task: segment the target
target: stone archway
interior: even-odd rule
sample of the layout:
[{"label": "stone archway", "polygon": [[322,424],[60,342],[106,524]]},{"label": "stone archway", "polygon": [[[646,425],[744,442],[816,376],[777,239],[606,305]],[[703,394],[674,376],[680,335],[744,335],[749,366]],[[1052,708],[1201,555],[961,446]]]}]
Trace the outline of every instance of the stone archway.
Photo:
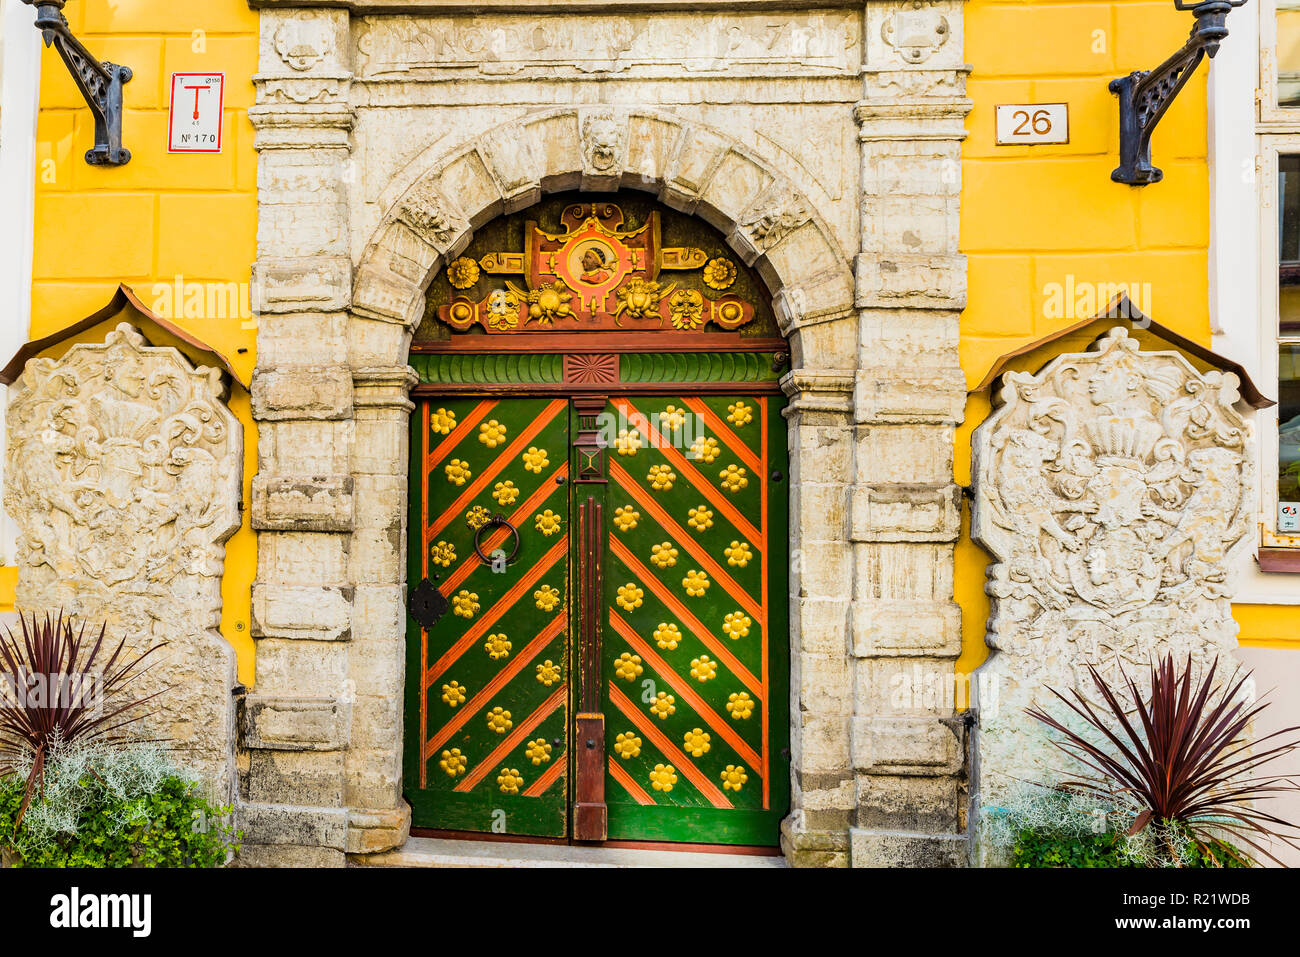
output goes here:
[{"label": "stone archway", "polygon": [[[407,433],[407,354],[411,333],[424,316],[426,288],[438,269],[467,246],[475,228],[503,212],[532,206],[542,195],[578,185],[589,190],[617,189],[629,175],[637,187],[686,212],[693,212],[727,235],[728,244],[768,282],[780,326],[792,345],[792,372],[784,386],[793,400],[789,417],[791,449],[809,446],[809,435],[800,432],[810,395],[797,378],[805,362],[823,373],[853,359],[850,353],[834,351],[834,338],[817,333],[834,332],[852,342],[855,334],[851,270],[809,201],[793,184],[733,140],[660,112],[556,111],[482,134],[474,143],[434,159],[395,200],[358,268],[351,309],[351,343],[365,343],[365,352],[352,354],[357,449],[391,449],[398,430]],[[386,530],[407,525],[407,499],[386,494],[390,480],[406,473],[404,455],[382,483],[363,473],[352,475],[357,522],[353,528],[354,549],[381,540]],[[638,154],[626,146],[637,128],[661,139]],[[405,627],[401,609],[393,609],[391,642],[404,648]],[[544,148],[563,132],[574,133],[576,146],[567,153]],[[800,567],[791,574],[791,595],[800,595]],[[798,723],[792,729],[792,753],[801,753]],[[404,567],[389,584],[406,584]],[[801,522],[790,529],[797,549]],[[683,170],[705,170],[692,182]],[[400,763],[400,739],[390,760]],[[534,165],[522,166],[521,156],[534,158]],[[401,694],[400,680],[390,693]]]},{"label": "stone archway", "polygon": [[[496,87],[478,85],[469,103],[432,66],[423,79],[377,70],[378,38],[406,51],[439,17],[371,17],[355,10],[303,7],[295,2],[263,8],[259,104],[250,110],[261,153],[255,412],[262,424],[252,513],[259,540],[257,683],[244,735],[251,759],[244,826],[265,860],[338,864],[344,855],[393,846],[404,839],[400,760],[408,389],[407,349],[431,277],[487,220],[531,205],[549,191],[640,189],[719,228],[767,283],[793,356],[788,376],[792,501],[791,633],[794,793],[785,849],[802,864],[953,862],[962,854],[957,813],[962,739],[947,702],[892,703],[891,687],[920,667],[950,680],[960,641],[951,570],[961,497],[952,480],[952,436],[965,397],[955,346],[966,275],[957,247],[960,143],[966,111],[958,0],[882,0],[845,19],[845,36],[856,45],[808,135],[828,138],[797,159],[757,133],[761,124],[803,124],[787,63],[721,65],[722,75],[691,81],[716,89],[752,72],[766,85],[761,106],[720,98],[707,107],[643,87],[667,108],[649,107],[627,84],[592,84],[584,72],[536,81],[520,73],[510,102],[480,101]],[[913,26],[934,23],[937,41],[915,49],[895,44],[903,16]],[[282,33],[317,51],[310,62],[285,60],[274,41]],[[806,171],[816,153],[844,174],[837,192]],[[418,157],[403,160],[413,134],[436,142]],[[553,107],[600,98],[617,105]],[[592,15],[611,30],[620,14]]]}]

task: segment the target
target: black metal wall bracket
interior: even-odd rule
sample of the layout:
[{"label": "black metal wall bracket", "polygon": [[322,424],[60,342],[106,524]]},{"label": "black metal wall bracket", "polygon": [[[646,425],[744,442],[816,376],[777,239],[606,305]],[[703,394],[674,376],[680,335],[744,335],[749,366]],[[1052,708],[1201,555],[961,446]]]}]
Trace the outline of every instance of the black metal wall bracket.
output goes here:
[{"label": "black metal wall bracket", "polygon": [[1163,177],[1163,172],[1151,164],[1151,137],[1156,127],[1203,59],[1215,57],[1221,42],[1228,36],[1226,17],[1232,8],[1242,6],[1247,0],[1174,0],[1177,10],[1190,10],[1194,18],[1190,36],[1184,47],[1152,71],[1135,71],[1128,76],[1112,80],[1108,88],[1119,97],[1120,119],[1120,165],[1112,173],[1113,181],[1138,186],[1159,182]]},{"label": "black metal wall bracket", "polygon": [[62,11],[67,0],[22,0],[36,9],[35,25],[42,33],[45,44],[56,48],[95,117],[95,147],[86,153],[86,162],[91,165],[122,166],[131,160],[131,152],[122,147],[123,85],[133,77],[131,68],[98,61],[72,33]]}]

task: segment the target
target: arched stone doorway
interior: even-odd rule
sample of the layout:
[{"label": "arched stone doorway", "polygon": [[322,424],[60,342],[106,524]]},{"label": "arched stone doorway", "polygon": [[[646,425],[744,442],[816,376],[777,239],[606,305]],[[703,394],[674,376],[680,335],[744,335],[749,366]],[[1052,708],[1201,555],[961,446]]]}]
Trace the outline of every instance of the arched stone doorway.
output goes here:
[{"label": "arched stone doorway", "polygon": [[762,282],[707,224],[627,191],[613,194],[566,193],[488,224],[435,277],[411,349],[418,376],[411,433],[405,787],[416,827],[552,838],[775,845],[788,807],[788,465],[780,378],[790,359]]},{"label": "arched stone doorway", "polygon": [[[446,263],[461,256],[482,226],[575,188],[595,201],[632,188],[716,228],[739,261],[753,268],[769,291],[776,325],[789,344],[790,367],[781,374],[789,448],[790,813],[782,827],[782,848],[801,864],[839,864],[955,854],[960,835],[917,836],[918,829],[952,829],[961,740],[924,705],[908,710],[890,702],[890,681],[915,662],[949,670],[956,630],[949,567],[956,501],[944,463],[959,390],[954,355],[959,261],[905,254],[884,262],[861,251],[894,238],[850,192],[833,198],[797,159],[748,134],[729,136],[697,111],[624,105],[482,109],[457,124],[431,123],[413,107],[346,102],[346,86],[316,96],[325,76],[268,80],[265,103],[251,111],[262,152],[258,278],[259,362],[254,405],[261,425],[252,517],[259,534],[259,573],[254,595],[258,682],[246,712],[244,739],[253,760],[243,820],[249,844],[265,860],[325,863],[402,844],[408,823],[403,767],[411,390],[420,380],[410,367],[412,335],[425,315],[427,291]],[[871,190],[953,193],[951,180],[921,176],[955,153],[964,102],[945,93],[901,125],[894,111],[856,110],[864,158],[898,175],[872,181]],[[935,238],[954,237],[955,207],[949,196],[934,206]],[[393,135],[418,129],[434,146],[413,155]],[[850,250],[860,223],[856,296]],[[398,88],[370,89],[385,102]]]}]

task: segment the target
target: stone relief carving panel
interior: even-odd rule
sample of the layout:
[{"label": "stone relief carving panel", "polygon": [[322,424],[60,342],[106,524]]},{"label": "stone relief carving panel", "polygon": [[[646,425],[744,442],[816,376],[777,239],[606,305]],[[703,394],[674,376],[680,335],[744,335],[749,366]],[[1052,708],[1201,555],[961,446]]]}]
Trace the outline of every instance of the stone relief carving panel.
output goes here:
[{"label": "stone relief carving panel", "polygon": [[225,540],[239,527],[243,430],[225,404],[220,371],[193,368],[176,349],[148,346],[139,332],[123,322],[100,344],[75,344],[62,359],[33,359],[10,391],[5,507],[19,528],[17,608],[38,613],[64,611],[89,623],[107,622],[109,635],[139,650],[167,641],[160,663],[138,683],[141,696],[168,687],[151,705],[148,728],[174,745],[179,760],[201,772],[223,798],[231,794],[233,753],[232,690],[236,682],[233,650],[218,636]]},{"label": "stone relief carving panel", "polygon": [[702,18],[699,14],[664,12],[647,15],[584,18],[580,31],[565,22],[505,16],[430,18],[374,18],[362,20],[357,28],[357,75],[365,79],[444,79],[476,74],[552,78],[557,76],[614,73],[665,75],[764,71],[787,75],[842,75],[856,73],[861,65],[861,17],[850,11],[831,10],[795,14],[731,13]]},{"label": "stone relief carving panel", "polygon": [[987,589],[993,604],[987,639],[994,653],[978,675],[980,706],[976,751],[981,806],[995,806],[1016,780],[1046,781],[1064,761],[1022,709],[1051,700],[1046,688],[1096,695],[1087,668],[1090,664],[1113,683],[1123,671],[1137,678],[1153,656],[1168,651],[1202,669],[1218,656],[1229,666],[1237,628],[1230,615],[1231,552],[1250,543],[1251,428],[1236,409],[1238,379],[1230,374],[1197,371],[1177,352],[1144,352],[1124,328],[1114,328],[1087,353],[1060,355],[1038,375],[1010,373],[1001,391],[1001,406],[977,429],[974,440],[975,501],[972,534],[994,554]]}]

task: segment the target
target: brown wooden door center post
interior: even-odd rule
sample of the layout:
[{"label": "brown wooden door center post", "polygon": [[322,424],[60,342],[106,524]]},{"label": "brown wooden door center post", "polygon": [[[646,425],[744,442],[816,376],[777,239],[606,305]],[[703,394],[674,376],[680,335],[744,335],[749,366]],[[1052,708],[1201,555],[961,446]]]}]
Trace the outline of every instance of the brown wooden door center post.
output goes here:
[{"label": "brown wooden door center post", "polygon": [[606,451],[600,442],[599,418],[606,408],[607,396],[581,396],[573,400],[579,423],[573,442],[577,458],[574,481],[578,515],[578,589],[580,632],[578,636],[578,705],[575,723],[573,838],[580,841],[604,841],[607,836],[607,807],[605,799],[605,720],[601,708],[601,615],[603,604],[602,568],[603,544],[603,488],[581,488],[607,485]]}]

